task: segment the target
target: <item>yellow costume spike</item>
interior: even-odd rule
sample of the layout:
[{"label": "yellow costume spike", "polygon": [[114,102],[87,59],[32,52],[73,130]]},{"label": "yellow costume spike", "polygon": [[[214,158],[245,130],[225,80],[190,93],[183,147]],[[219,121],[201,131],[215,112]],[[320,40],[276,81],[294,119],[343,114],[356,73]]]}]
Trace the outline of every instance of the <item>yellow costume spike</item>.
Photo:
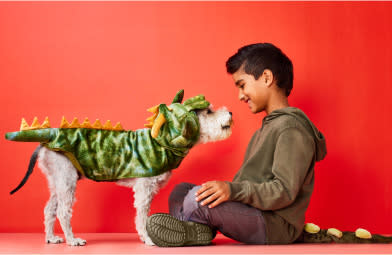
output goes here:
[{"label": "yellow costume spike", "polygon": [[41,128],[50,128],[50,123],[48,117],[46,117],[44,121],[40,127]]},{"label": "yellow costume spike", "polygon": [[24,118],[22,118],[20,129],[21,131],[26,130],[28,130],[30,128],[28,124]]},{"label": "yellow costume spike", "polygon": [[113,130],[119,131],[123,130],[123,128],[120,122],[118,122],[113,128]]},{"label": "yellow costume spike", "polygon": [[159,105],[157,105],[152,107],[148,109],[147,110],[147,111],[153,113],[157,113],[159,110]]},{"label": "yellow costume spike", "polygon": [[92,126],[88,118],[86,117],[84,121],[81,125],[82,128],[92,128]]},{"label": "yellow costume spike", "polygon": [[153,124],[151,123],[147,124],[144,124],[144,127],[148,128],[152,128]]},{"label": "yellow costume spike", "polygon": [[67,120],[66,120],[64,116],[63,116],[61,121],[60,128],[69,128],[70,125]]},{"label": "yellow costume spike", "polygon": [[80,124],[77,118],[75,117],[69,127],[70,128],[80,128]]},{"label": "yellow costume spike", "polygon": [[40,124],[38,121],[38,119],[39,118],[35,117],[31,126],[30,125],[30,129],[39,129],[41,125]]},{"label": "yellow costume spike", "polygon": [[97,120],[93,123],[92,128],[97,129],[103,129],[103,127],[99,119],[95,119]]},{"label": "yellow costume spike", "polygon": [[107,120],[103,127],[103,129],[108,130],[112,130],[113,128],[113,127],[110,120]]},{"label": "yellow costume spike", "polygon": [[154,122],[151,132],[151,136],[154,138],[158,137],[159,131],[161,127],[166,121],[166,120],[163,114],[160,114],[156,119]]}]

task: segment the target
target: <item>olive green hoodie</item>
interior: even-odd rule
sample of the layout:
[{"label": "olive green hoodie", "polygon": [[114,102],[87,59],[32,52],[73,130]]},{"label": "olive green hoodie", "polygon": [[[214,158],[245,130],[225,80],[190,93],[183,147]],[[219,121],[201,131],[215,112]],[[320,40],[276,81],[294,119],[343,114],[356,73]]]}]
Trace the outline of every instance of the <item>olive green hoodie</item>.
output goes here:
[{"label": "olive green hoodie", "polygon": [[305,219],[305,212],[309,204],[314,184],[314,163],[323,159],[326,154],[326,143],[323,135],[300,109],[292,107],[287,107],[272,112],[263,119],[262,127],[255,132],[248,146],[242,166],[234,178],[229,184],[231,191],[231,200],[247,204],[262,210],[265,220],[267,239],[267,244],[281,244],[294,242],[302,232]]}]

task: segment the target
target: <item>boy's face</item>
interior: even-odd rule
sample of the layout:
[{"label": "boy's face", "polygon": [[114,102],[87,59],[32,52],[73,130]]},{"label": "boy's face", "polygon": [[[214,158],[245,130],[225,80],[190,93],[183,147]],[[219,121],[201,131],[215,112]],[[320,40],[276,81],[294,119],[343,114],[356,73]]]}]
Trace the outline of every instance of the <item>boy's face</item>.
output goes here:
[{"label": "boy's face", "polygon": [[259,79],[255,80],[254,76],[246,73],[241,69],[240,69],[232,75],[232,76],[236,86],[239,91],[239,100],[247,103],[252,113],[257,113],[261,112],[265,110],[267,105],[270,93],[269,87],[266,83],[264,78],[264,74],[259,77]]}]

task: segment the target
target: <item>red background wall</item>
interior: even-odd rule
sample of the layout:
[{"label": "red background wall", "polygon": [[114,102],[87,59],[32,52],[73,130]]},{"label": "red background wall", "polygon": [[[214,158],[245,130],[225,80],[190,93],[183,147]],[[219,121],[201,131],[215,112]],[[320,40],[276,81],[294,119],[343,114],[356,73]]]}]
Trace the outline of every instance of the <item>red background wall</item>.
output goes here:
[{"label": "red background wall", "polygon": [[[127,129],[141,128],[149,114],[144,110],[158,103],[170,101],[178,89],[185,88],[185,98],[202,93],[216,106],[226,105],[233,113],[235,124],[230,140],[194,148],[167,185],[153,201],[152,212],[168,212],[167,200],[173,185],[184,181],[198,183],[210,180],[231,180],[241,164],[247,144],[254,131],[260,127],[263,114],[252,115],[247,106],[238,101],[236,88],[225,70],[225,61],[242,45],[258,42],[271,42],[283,49],[293,62],[295,71],[294,89],[290,99],[290,105],[302,108],[327,137],[328,154],[326,159],[317,165],[315,189],[306,219],[323,227],[335,227],[345,230],[355,230],[359,225],[373,232],[392,233],[392,187],[392,173],[390,166],[392,136],[390,132],[392,46],[392,3],[340,2],[294,3],[268,2],[192,2],[188,3],[122,2],[115,3],[103,2],[43,2],[7,3],[3,1],[0,5],[0,102],[1,136],[10,131],[18,130],[21,118],[25,117],[30,124],[35,115],[42,121],[45,116],[49,116],[53,127],[57,127],[63,114],[70,120],[74,117],[118,121]],[[0,232],[43,232],[43,209],[49,195],[45,177],[36,169],[23,189],[13,196],[8,194],[24,176],[31,153],[37,145],[32,143],[13,143],[0,138],[1,163],[0,196]],[[98,184],[85,180],[78,184],[73,217],[74,232],[134,232],[133,191],[108,183]]]}]

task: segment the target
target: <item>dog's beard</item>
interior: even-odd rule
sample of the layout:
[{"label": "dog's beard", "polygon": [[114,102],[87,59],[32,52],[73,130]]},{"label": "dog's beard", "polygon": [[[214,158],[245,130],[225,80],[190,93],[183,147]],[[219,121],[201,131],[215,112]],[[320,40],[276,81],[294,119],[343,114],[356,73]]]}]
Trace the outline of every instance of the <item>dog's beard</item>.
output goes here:
[{"label": "dog's beard", "polygon": [[224,140],[230,137],[230,136],[232,132],[231,127],[230,125],[227,125],[222,127],[222,131],[220,135],[217,137],[216,141]]},{"label": "dog's beard", "polygon": [[221,128],[215,132],[211,132],[211,130],[208,131],[210,132],[203,132],[201,133],[199,138],[198,143],[205,143],[219,141],[227,139],[231,135],[232,131],[230,124],[225,126],[221,126]]}]

